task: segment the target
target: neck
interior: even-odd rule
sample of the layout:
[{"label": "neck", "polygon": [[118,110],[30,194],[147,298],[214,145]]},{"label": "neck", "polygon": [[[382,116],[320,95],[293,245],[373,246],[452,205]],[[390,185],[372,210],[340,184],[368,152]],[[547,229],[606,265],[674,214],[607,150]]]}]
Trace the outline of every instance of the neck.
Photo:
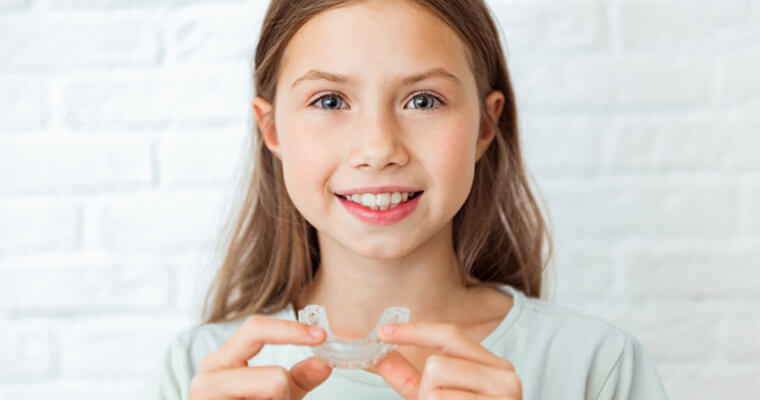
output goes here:
[{"label": "neck", "polygon": [[410,321],[453,322],[465,317],[469,290],[462,281],[457,258],[454,251],[450,224],[434,237],[403,257],[388,259],[368,258],[349,251],[339,244],[326,238],[319,237],[321,262],[314,279],[295,302],[294,306],[299,310],[309,304],[320,304],[326,308],[331,330],[336,336],[346,339],[354,339],[364,337],[371,332],[385,309],[394,306],[403,306],[410,309]]}]

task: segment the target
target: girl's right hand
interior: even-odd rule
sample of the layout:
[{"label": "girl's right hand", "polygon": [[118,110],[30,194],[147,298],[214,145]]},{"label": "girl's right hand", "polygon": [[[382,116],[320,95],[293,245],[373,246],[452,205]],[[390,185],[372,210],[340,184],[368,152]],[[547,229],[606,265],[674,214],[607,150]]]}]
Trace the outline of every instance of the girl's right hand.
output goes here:
[{"label": "girl's right hand", "polygon": [[[190,383],[190,396],[191,400],[232,399],[272,399],[283,400],[300,399],[328,378],[332,371],[331,367],[316,357],[312,357],[296,363],[290,370],[277,366],[263,366],[249,367],[247,361],[258,353],[265,344],[281,344],[318,345],[326,339],[325,331],[321,328],[294,321],[256,315],[246,319],[240,328],[214,352],[208,355],[201,363],[198,374],[193,377]],[[317,337],[310,336],[309,330],[316,331]]]}]

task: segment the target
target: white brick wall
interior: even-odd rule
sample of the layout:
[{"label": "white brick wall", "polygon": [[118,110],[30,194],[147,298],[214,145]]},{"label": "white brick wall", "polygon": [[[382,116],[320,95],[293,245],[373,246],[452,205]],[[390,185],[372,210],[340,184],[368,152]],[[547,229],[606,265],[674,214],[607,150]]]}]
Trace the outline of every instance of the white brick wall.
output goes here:
[{"label": "white brick wall", "polygon": [[[175,333],[198,319],[200,300],[213,269],[213,245],[229,203],[250,123],[252,51],[267,2],[262,0],[0,0],[0,221],[0,399],[133,399]],[[550,299],[594,313],[639,336],[653,355],[672,399],[760,399],[760,312],[760,74],[760,2],[753,0],[588,0],[557,1],[489,0],[506,37],[505,46],[517,93],[527,162],[550,212],[557,245],[555,263],[549,277]]]}]

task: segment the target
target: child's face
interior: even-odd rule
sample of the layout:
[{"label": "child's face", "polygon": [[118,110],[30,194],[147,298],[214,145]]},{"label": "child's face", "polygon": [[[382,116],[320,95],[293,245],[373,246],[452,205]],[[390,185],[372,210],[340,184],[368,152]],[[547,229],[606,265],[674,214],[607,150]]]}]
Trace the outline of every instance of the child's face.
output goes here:
[{"label": "child's face", "polygon": [[[402,257],[434,237],[452,240],[441,235],[468,196],[473,180],[475,163],[493,138],[493,131],[481,121],[475,79],[468,63],[465,45],[443,21],[409,1],[368,1],[326,11],[314,17],[298,30],[289,43],[283,59],[276,93],[274,126],[265,117],[271,106],[259,97],[253,102],[256,116],[267,146],[282,161],[286,187],[295,206],[318,231],[321,247],[328,242],[366,257],[379,258]],[[389,221],[384,216],[394,216],[394,209],[385,211],[364,209],[352,212],[358,206],[335,195],[356,189],[387,185],[408,187],[413,191],[424,191],[416,200],[415,208],[403,218]],[[348,76],[354,83],[338,83],[323,79],[304,79],[292,85],[311,69]],[[402,84],[403,78],[433,69],[442,68],[454,75],[454,79],[439,75],[410,84]],[[500,92],[494,92],[486,99],[496,120],[504,99]]]}]

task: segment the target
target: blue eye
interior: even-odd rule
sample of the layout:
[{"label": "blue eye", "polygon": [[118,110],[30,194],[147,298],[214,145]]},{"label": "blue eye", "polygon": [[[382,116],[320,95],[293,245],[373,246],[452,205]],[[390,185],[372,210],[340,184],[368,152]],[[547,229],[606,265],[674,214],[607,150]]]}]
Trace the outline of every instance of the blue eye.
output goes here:
[{"label": "blue eye", "polygon": [[416,108],[427,110],[431,110],[433,108],[426,108],[426,105],[428,105],[432,102],[436,102],[436,101],[442,105],[445,104],[438,97],[430,93],[426,92],[422,92],[414,97],[410,102],[415,104]]},{"label": "blue eye", "polygon": [[[445,104],[440,98],[428,92],[421,92],[414,97],[410,102],[415,104],[414,109],[431,110],[434,108],[427,108],[427,106],[436,102],[442,105]],[[336,110],[335,106],[339,105],[343,100],[341,96],[334,93],[328,93],[322,96],[321,96],[309,105],[320,104],[322,105],[318,108],[329,111],[332,110]],[[323,101],[328,100],[330,101]]]},{"label": "blue eye", "polygon": [[[323,107],[318,107],[326,110],[333,110],[335,105],[340,103],[343,100],[340,96],[333,93],[329,93],[320,97],[310,104],[316,104],[321,103]],[[327,99],[332,100],[328,102],[322,100],[326,100]]]}]

